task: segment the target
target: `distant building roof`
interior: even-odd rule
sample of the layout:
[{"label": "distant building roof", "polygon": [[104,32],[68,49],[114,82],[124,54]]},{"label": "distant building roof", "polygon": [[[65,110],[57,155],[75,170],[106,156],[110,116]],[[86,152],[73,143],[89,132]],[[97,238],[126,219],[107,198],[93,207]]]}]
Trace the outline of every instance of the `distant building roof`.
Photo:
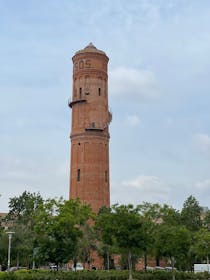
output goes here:
[{"label": "distant building roof", "polygon": [[2,213],[4,212],[1,213],[0,211],[0,219],[5,218],[6,217],[8,213]]}]

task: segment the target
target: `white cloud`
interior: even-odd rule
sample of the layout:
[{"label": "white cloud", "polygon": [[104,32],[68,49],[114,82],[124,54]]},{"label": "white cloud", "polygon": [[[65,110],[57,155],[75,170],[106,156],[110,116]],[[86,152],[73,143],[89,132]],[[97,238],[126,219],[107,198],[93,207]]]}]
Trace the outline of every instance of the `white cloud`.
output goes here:
[{"label": "white cloud", "polygon": [[118,67],[120,68],[114,68],[116,69],[110,71],[109,78],[110,89],[109,90],[111,96],[129,97],[131,100],[134,99],[138,98],[143,99],[148,99],[152,98],[157,97],[158,93],[157,88],[157,83],[154,75],[153,72],[147,70],[128,68],[122,67]]},{"label": "white cloud", "polygon": [[193,188],[191,188],[191,194],[193,194],[199,202],[200,205],[206,207],[206,205],[209,209],[210,207],[209,203],[210,199],[210,178],[206,178],[208,179],[200,180],[198,181],[193,184]]},{"label": "white cloud", "polygon": [[200,191],[209,191],[210,189],[210,179],[205,179],[207,180],[199,181],[195,184],[195,187]]},{"label": "white cloud", "polygon": [[8,211],[8,204],[9,198],[20,195],[26,190],[30,192],[40,192],[44,198],[54,197],[58,197],[62,196],[66,198],[68,197],[68,183],[69,165],[67,161],[59,161],[43,159],[39,161],[34,161],[29,158],[24,158],[20,159],[13,157],[8,158],[4,158],[0,159],[0,164],[2,167],[0,171],[0,177],[1,185],[3,186],[0,190],[0,194],[2,195],[0,199],[0,212]]},{"label": "white cloud", "polygon": [[210,153],[210,135],[203,133],[199,133],[194,136],[194,139],[198,148],[199,148],[199,150],[205,153]]},{"label": "white cloud", "polygon": [[173,184],[161,178],[156,176],[151,176],[141,175],[132,179],[119,182],[111,182],[111,203],[113,204],[117,203],[122,204],[126,204],[131,203],[135,205],[140,204],[144,201],[154,203],[166,204],[170,205],[176,209],[182,209],[184,201],[191,195],[195,196],[198,200],[201,205],[210,207],[209,205],[210,193],[210,179],[208,179],[194,183],[184,184],[184,182]]},{"label": "white cloud", "polygon": [[158,190],[156,189],[162,190],[162,183],[160,179],[158,177],[154,176],[149,176],[141,175],[136,178],[128,181],[124,181],[121,183],[125,186],[129,186],[137,188],[141,190],[148,189],[154,189],[154,185],[156,190]]},{"label": "white cloud", "polygon": [[130,203],[135,204],[139,204],[143,202],[143,201],[165,203],[169,203],[170,194],[172,187],[168,186],[165,182],[156,176],[152,176],[140,175],[133,179],[127,181],[123,181],[116,183],[117,182],[111,184],[111,199],[112,203],[123,203],[127,204]]},{"label": "white cloud", "polygon": [[128,115],[126,118],[126,122],[129,126],[134,127],[138,126],[141,122],[139,117],[136,115]]}]

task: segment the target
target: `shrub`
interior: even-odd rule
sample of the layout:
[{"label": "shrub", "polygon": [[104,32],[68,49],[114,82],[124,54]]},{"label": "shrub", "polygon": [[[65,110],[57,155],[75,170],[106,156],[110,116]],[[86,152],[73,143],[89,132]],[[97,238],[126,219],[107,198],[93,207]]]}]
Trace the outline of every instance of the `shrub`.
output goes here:
[{"label": "shrub", "polygon": [[[14,272],[0,272],[0,280],[128,280],[128,271],[80,271],[76,272],[68,271],[59,271],[37,270],[21,270]],[[147,272],[141,271],[137,271],[133,273],[133,279],[138,280],[172,280],[172,272],[158,271],[153,271]],[[176,280],[210,280],[210,275],[207,273],[201,273],[193,274],[195,273],[176,272]]]}]

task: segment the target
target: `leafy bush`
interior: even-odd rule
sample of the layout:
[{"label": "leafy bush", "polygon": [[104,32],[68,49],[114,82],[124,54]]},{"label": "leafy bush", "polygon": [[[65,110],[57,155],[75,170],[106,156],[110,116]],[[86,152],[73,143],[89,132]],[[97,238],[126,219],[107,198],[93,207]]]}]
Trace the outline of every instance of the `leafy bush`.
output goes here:
[{"label": "leafy bush", "polygon": [[[128,271],[80,271],[76,272],[68,271],[59,271],[37,270],[19,270],[19,271],[7,273],[8,272],[0,272],[0,280],[128,280]],[[172,280],[172,272],[158,271],[147,272],[141,271],[133,272],[133,279],[138,280]],[[207,273],[198,273],[196,274],[192,273],[176,272],[176,280],[210,280],[210,275]]]}]

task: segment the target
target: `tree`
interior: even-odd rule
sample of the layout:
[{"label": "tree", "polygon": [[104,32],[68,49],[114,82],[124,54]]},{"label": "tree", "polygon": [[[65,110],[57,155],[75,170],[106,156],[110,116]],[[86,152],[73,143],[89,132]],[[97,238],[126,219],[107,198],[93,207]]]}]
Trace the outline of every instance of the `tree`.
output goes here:
[{"label": "tree", "polygon": [[209,230],[210,230],[210,210],[209,210],[205,213],[203,221],[203,226]]},{"label": "tree", "polygon": [[[160,255],[164,257],[168,257],[170,259],[172,268],[174,271],[175,261],[175,260],[182,259],[186,257],[190,247],[190,240],[191,240],[189,231],[185,227],[181,226],[175,226],[164,224],[160,224],[159,229],[157,233],[155,245],[156,249]],[[175,279],[175,277],[173,274],[173,279]]]},{"label": "tree", "polygon": [[198,231],[200,228],[202,224],[201,219],[201,208],[198,201],[197,202],[196,198],[191,195],[191,197],[190,195],[184,203],[181,212],[181,218],[182,224],[186,226],[190,231]]},{"label": "tree", "polygon": [[160,216],[162,220],[162,223],[166,223],[165,224],[174,226],[182,224],[181,223],[181,216],[179,211],[170,206],[166,204],[165,204],[161,207],[160,212]]},{"label": "tree", "polygon": [[94,228],[96,233],[97,239],[97,248],[98,254],[104,258],[104,267],[109,270],[111,267],[112,269],[111,258],[112,254],[116,251],[115,244],[112,233],[112,226],[113,228],[112,222],[112,218],[113,212],[112,214],[111,208],[104,206],[99,211],[97,216],[96,217]]},{"label": "tree", "polygon": [[148,255],[153,256],[155,255],[154,244],[156,229],[157,226],[161,219],[160,211],[161,209],[161,205],[157,203],[153,204],[152,203],[144,202],[143,204],[139,205],[138,206],[139,212],[144,220],[144,238],[145,236],[144,243],[144,250],[143,248],[144,254],[144,268],[146,271],[147,267],[147,261]]},{"label": "tree", "polygon": [[198,257],[205,258],[206,258],[206,263],[209,264],[210,248],[210,233],[208,229],[202,228],[195,234],[195,246],[194,244],[195,251]]},{"label": "tree", "polygon": [[130,203],[129,205],[113,205],[111,209],[108,209],[99,215],[98,225],[102,225],[102,237],[105,243],[109,245],[114,245],[118,248],[118,252],[127,256],[128,265],[129,271],[129,279],[132,279],[132,258],[135,254],[139,254],[143,252],[144,246],[145,236],[144,238],[143,220],[139,213],[138,207],[134,208]]},{"label": "tree", "polygon": [[86,223],[81,227],[82,235],[79,239],[77,245],[77,247],[74,254],[74,261],[76,265],[77,261],[78,260],[80,260],[83,264],[83,268],[87,262],[89,270],[90,268],[90,263],[94,260],[92,259],[91,258],[91,252],[96,249],[96,238],[94,230],[90,223]]},{"label": "tree", "polygon": [[9,208],[8,219],[13,221],[15,223],[24,223],[33,228],[34,220],[34,216],[39,206],[39,205],[43,203],[43,199],[39,193],[32,193],[25,191],[18,197],[16,197],[10,198],[9,203]]},{"label": "tree", "polygon": [[36,241],[38,250],[37,255],[42,262],[54,262],[57,266],[66,263],[70,260],[77,258],[77,251],[79,240],[83,237],[83,232],[82,230],[84,226],[92,216],[90,206],[83,204],[78,200],[74,200],[64,201],[62,199],[58,200],[52,199],[48,199],[40,208],[36,217],[36,233],[40,236]]},{"label": "tree", "polygon": [[163,205],[163,206],[157,203],[153,204],[151,203],[145,202],[137,207],[139,208],[139,209],[142,215],[147,219],[155,223],[155,224],[164,223],[170,224],[172,225],[176,225],[180,224],[180,215],[179,211],[170,206],[166,204]]},{"label": "tree", "polygon": [[156,256],[157,264],[158,266],[159,257],[158,252],[159,251],[155,250],[154,244],[158,229],[159,229],[158,225],[160,224],[175,225],[179,225],[180,223],[180,214],[177,210],[166,204],[163,205],[163,206],[157,203],[153,204],[152,203],[144,202],[144,203],[138,206],[141,214],[144,217],[145,221],[144,223],[145,227],[145,235],[144,235],[146,239],[145,242],[144,261],[145,269],[146,271],[147,263],[147,254],[151,256],[151,255],[155,255]]},{"label": "tree", "polygon": [[20,264],[28,267],[32,265],[33,257],[33,253],[35,244],[34,243],[36,238],[34,230],[35,222],[35,217],[38,207],[43,204],[43,199],[39,193],[32,193],[25,191],[18,197],[10,198],[9,203],[9,212],[6,218],[9,221],[10,227],[15,233],[13,239],[13,255],[16,255],[17,261],[17,265],[18,267],[20,262]]},{"label": "tree", "polygon": [[8,246],[8,237],[6,233],[2,230],[1,229],[0,236],[0,264],[2,265],[2,269],[4,269],[5,270],[7,266]]}]

